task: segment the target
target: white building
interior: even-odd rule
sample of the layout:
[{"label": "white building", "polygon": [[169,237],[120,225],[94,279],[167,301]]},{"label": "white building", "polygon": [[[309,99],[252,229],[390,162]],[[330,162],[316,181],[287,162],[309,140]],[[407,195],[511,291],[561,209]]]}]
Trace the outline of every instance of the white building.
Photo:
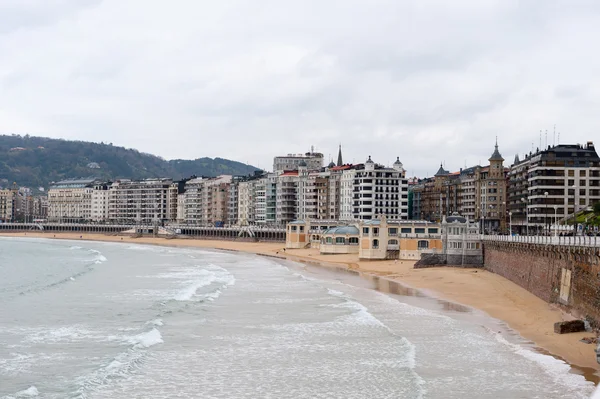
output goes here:
[{"label": "white building", "polygon": [[357,165],[343,171],[340,182],[340,219],[345,220],[367,220],[374,219],[378,216],[384,216],[389,220],[408,220],[408,181],[405,176],[405,171],[401,162],[397,159],[392,168],[387,168],[375,164],[370,156],[364,165]]},{"label": "white building", "polygon": [[110,183],[103,183],[94,185],[93,190],[91,194],[91,220],[95,222],[103,222],[108,220],[109,201],[109,197]]}]

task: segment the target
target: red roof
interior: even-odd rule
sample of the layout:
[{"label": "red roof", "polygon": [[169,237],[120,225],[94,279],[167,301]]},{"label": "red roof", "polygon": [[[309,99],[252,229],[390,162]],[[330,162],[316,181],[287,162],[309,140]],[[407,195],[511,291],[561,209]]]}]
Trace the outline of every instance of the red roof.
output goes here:
[{"label": "red roof", "polygon": [[329,169],[332,171],[337,171],[349,169],[353,166],[351,165],[344,165],[340,166],[335,166]]},{"label": "red roof", "polygon": [[282,176],[296,176],[298,175],[298,171],[285,171],[285,172],[280,175]]}]

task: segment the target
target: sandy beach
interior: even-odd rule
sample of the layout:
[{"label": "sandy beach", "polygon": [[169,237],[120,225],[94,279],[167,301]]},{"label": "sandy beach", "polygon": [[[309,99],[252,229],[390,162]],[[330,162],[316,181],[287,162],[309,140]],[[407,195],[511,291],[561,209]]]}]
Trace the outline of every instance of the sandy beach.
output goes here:
[{"label": "sandy beach", "polygon": [[283,252],[284,243],[264,243],[185,239],[170,239],[146,237],[137,238],[97,234],[49,233],[26,232],[28,233],[4,233],[0,236],[26,237],[123,242],[181,247],[186,246],[238,251],[278,257],[290,260],[323,266],[346,268],[395,280],[412,287],[422,290],[429,295],[468,306],[485,312],[492,317],[503,321],[522,336],[543,350],[583,370],[587,375],[596,374],[600,368],[596,360],[595,345],[579,342],[584,337],[591,337],[593,333],[578,333],[561,335],[553,333],[553,324],[558,321],[571,319],[568,315],[504,278],[481,269],[437,268],[413,269],[413,261],[388,261],[364,262],[358,261],[356,255],[320,255],[317,249],[287,250]]}]

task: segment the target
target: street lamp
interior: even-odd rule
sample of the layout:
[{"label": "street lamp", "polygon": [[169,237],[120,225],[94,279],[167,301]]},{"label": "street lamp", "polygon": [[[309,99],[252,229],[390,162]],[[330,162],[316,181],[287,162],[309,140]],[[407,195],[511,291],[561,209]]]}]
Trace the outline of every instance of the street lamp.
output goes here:
[{"label": "street lamp", "polygon": [[547,225],[547,218],[546,220],[547,214],[547,202],[548,192],[544,192],[544,198],[545,196],[544,205],[544,225],[545,229]]},{"label": "street lamp", "polygon": [[526,198],[521,198],[521,201],[525,203],[526,209],[526,233],[527,237],[529,235],[528,230],[529,221],[528,220],[528,202]]},{"label": "street lamp", "polygon": [[576,219],[577,207],[577,191],[575,183],[572,187],[574,192],[574,210],[573,214],[574,236],[578,235],[577,234],[577,223]]},{"label": "street lamp", "polygon": [[557,210],[558,206],[556,205],[554,205],[555,216],[554,221],[555,232],[555,236],[557,236],[558,227],[557,224]]},{"label": "street lamp", "polygon": [[509,211],[509,235],[512,236],[512,211]]}]

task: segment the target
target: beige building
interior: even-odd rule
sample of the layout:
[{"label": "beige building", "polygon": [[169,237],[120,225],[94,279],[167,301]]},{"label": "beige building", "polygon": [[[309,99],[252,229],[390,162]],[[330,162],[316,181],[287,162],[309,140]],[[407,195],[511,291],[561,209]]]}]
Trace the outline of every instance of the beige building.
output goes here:
[{"label": "beige building", "polygon": [[345,224],[341,224],[337,221],[322,221],[316,220],[308,221],[300,220],[289,223],[286,229],[286,248],[295,249],[310,248],[319,248],[320,254],[357,254],[359,259],[366,260],[400,259],[407,260],[419,260],[423,253],[442,250],[442,234],[440,224],[421,221],[388,220],[384,217],[376,219]]},{"label": "beige building", "polygon": [[0,189],[0,222],[11,222],[14,220],[14,216],[15,208],[14,208],[16,197],[17,189]]},{"label": "beige building", "polygon": [[232,176],[228,175],[222,175],[215,178],[198,178],[190,180],[185,183],[185,221],[189,224],[201,225],[224,224],[229,220],[229,189],[232,182]]},{"label": "beige building", "polygon": [[55,222],[81,222],[91,220],[92,214],[92,193],[97,182],[96,179],[74,179],[72,180],[66,180],[55,183],[51,186],[48,192],[48,221]]},{"label": "beige building", "polygon": [[147,224],[161,223],[165,221],[169,221],[172,217],[168,203],[172,188],[172,180],[166,178],[131,181],[133,180],[118,180],[112,184],[109,193],[108,218],[111,222],[117,223],[132,224],[138,223]]}]

